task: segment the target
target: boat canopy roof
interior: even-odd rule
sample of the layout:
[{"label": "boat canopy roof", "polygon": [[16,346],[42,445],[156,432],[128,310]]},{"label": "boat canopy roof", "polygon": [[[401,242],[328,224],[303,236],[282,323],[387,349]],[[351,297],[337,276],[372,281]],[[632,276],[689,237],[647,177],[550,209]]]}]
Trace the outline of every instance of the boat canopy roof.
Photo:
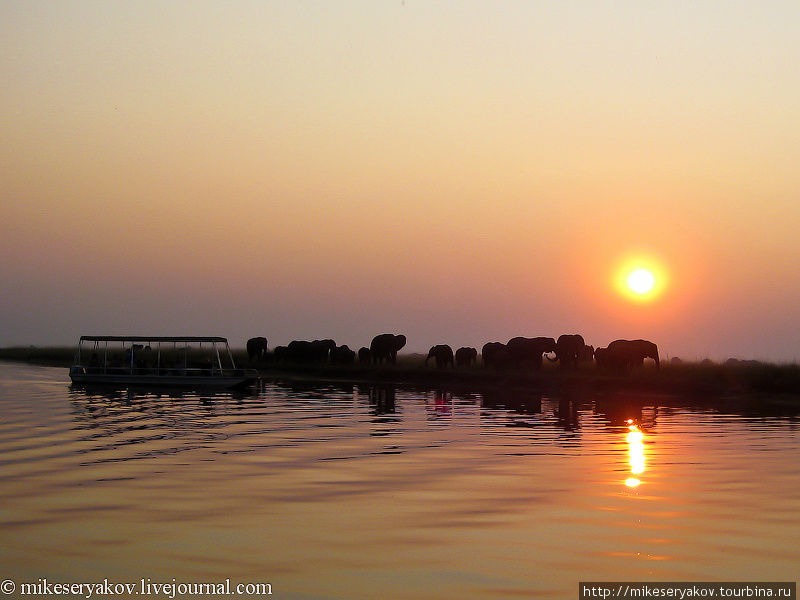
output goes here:
[{"label": "boat canopy roof", "polygon": [[192,342],[206,342],[227,343],[226,337],[204,336],[81,336],[79,341],[122,342],[169,342],[173,343]]}]

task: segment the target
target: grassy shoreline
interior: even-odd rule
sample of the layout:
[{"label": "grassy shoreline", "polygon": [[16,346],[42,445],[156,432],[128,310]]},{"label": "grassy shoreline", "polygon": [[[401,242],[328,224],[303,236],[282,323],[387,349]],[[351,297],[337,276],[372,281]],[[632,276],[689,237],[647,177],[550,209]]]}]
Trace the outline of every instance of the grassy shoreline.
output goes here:
[{"label": "grassy shoreline", "polygon": [[16,346],[10,347],[0,348],[0,360],[59,367],[63,367],[67,368],[72,365],[75,358],[75,347],[53,347]]},{"label": "grassy shoreline", "polygon": [[[433,367],[424,367],[424,355],[401,355],[396,365],[261,365],[249,363],[244,350],[234,350],[234,357],[240,366],[258,368],[264,379],[308,380],[419,386],[469,391],[478,391],[489,388],[529,389],[547,393],[568,393],[617,391],[697,396],[750,395],[779,396],[800,404],[800,365],[752,364],[733,365],[700,363],[664,364],[661,369],[646,368],[627,374],[610,374],[588,366],[576,371],[563,371],[548,364],[540,371],[527,372],[487,369],[480,367],[439,370]],[[74,348],[62,347],[0,347],[0,360],[68,368],[74,360]]]}]

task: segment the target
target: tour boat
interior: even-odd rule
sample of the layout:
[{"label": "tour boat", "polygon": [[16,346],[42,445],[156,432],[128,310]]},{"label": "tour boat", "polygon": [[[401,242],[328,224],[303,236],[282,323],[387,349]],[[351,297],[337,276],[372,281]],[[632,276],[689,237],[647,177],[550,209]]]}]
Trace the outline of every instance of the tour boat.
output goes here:
[{"label": "tour boat", "polygon": [[258,375],[257,371],[250,369],[240,369],[236,367],[227,339],[222,337],[180,336],[80,336],[74,363],[69,372],[72,383],[87,384],[137,385],[156,387],[167,386],[231,388],[243,387],[256,382]]}]

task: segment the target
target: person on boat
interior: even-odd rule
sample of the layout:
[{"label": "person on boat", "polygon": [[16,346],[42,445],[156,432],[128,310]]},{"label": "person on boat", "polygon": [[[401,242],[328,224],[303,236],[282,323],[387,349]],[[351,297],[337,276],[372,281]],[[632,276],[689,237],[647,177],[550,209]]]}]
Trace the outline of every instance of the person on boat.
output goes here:
[{"label": "person on boat", "polygon": [[136,363],[138,368],[141,372],[147,372],[151,367],[153,363],[152,356],[152,351],[150,346],[146,345],[140,351],[137,357]]}]

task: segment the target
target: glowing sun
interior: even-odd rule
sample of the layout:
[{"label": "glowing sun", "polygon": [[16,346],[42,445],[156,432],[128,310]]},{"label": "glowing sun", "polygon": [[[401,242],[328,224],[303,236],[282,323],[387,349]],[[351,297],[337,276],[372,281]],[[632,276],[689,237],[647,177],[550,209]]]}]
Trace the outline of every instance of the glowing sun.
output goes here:
[{"label": "glowing sun", "polygon": [[635,268],[627,277],[626,282],[629,289],[633,292],[641,295],[646,294],[653,290],[655,283],[655,276],[651,271],[645,268]]},{"label": "glowing sun", "polygon": [[640,254],[619,263],[615,275],[615,286],[618,292],[629,299],[638,302],[649,302],[661,296],[668,284],[667,272],[660,260]]}]

